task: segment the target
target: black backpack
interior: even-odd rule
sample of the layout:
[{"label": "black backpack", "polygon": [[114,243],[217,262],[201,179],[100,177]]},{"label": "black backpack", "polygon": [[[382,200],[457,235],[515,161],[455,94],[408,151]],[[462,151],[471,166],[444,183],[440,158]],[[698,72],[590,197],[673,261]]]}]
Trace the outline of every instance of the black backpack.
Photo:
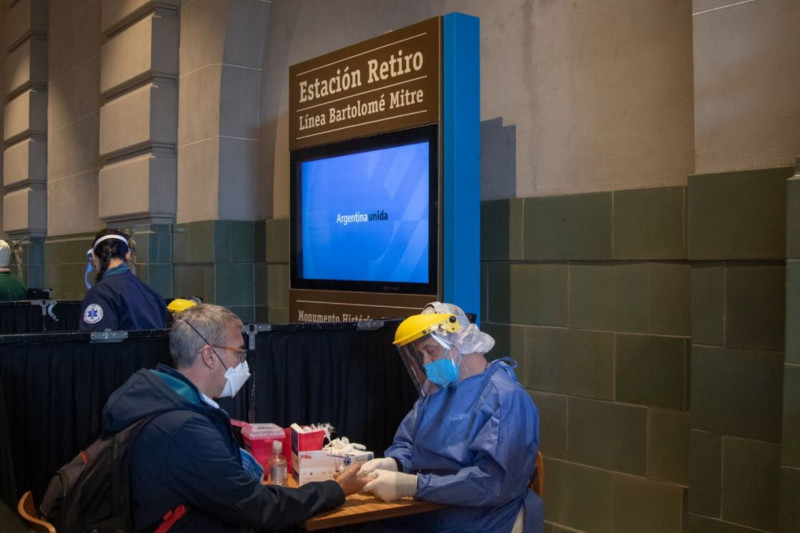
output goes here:
[{"label": "black backpack", "polygon": [[40,506],[41,515],[60,532],[92,532],[105,533],[118,532],[125,533],[133,531],[131,520],[129,470],[131,445],[138,431],[156,415],[143,418],[116,433],[102,436],[58,470],[49,483]]}]

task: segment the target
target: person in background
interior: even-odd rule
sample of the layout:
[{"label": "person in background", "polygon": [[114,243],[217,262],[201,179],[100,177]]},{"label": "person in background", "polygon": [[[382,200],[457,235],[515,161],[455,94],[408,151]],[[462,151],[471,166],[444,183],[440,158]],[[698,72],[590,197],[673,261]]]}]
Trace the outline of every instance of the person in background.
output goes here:
[{"label": "person in background", "polygon": [[27,296],[27,290],[24,284],[10,272],[9,265],[11,257],[11,249],[8,243],[4,240],[0,240],[0,301],[10,301],[25,300]]},{"label": "person in background", "polygon": [[116,432],[147,416],[155,416],[138,434],[131,448],[130,471],[133,520],[136,531],[153,531],[170,515],[173,532],[239,532],[242,528],[277,529],[306,520],[313,514],[343,505],[346,495],[359,491],[366,480],[357,476],[358,466],[347,470],[335,480],[307,483],[296,489],[262,484],[259,478],[246,468],[228,416],[212,398],[233,397],[249,377],[240,319],[228,309],[210,304],[198,304],[177,314],[170,332],[170,352],[175,369],[160,364],[155,370],[140,370],[111,395],[104,408],[102,418],[105,432]]},{"label": "person in background", "polygon": [[131,256],[128,236],[122,232],[114,229],[105,229],[97,233],[92,247],[88,253],[91,258],[92,265],[97,271],[95,285],[88,290],[81,304],[81,318],[79,329],[85,331],[161,329],[166,328],[167,312],[164,298],[136,277],[127,265]]},{"label": "person in background", "polygon": [[543,502],[528,486],[534,472],[539,443],[538,411],[530,396],[517,380],[513,369],[517,364],[511,359],[488,361],[484,355],[494,346],[494,339],[469,322],[463,311],[454,305],[435,302],[427,305],[422,314],[409,317],[398,326],[394,342],[421,396],[397,429],[393,443],[385,452],[385,456],[363,464],[360,474],[370,479],[364,489],[387,501],[407,496],[453,506],[431,512],[381,522],[378,531],[539,532],[543,530]]}]

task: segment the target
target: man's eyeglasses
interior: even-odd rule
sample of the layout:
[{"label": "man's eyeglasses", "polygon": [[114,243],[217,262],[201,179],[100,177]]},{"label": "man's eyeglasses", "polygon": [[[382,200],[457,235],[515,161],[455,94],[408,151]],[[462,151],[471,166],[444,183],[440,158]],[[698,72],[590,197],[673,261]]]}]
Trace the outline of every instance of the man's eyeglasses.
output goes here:
[{"label": "man's eyeglasses", "polygon": [[223,346],[213,345],[208,344],[214,348],[225,350],[232,352],[237,356],[239,364],[243,363],[247,357],[247,350],[243,348],[236,348]]},{"label": "man's eyeglasses", "polygon": [[243,348],[234,347],[216,346],[211,344],[208,341],[192,323],[187,320],[182,320],[209,346],[210,346],[227,371],[227,368],[219,355],[214,348],[217,348],[233,352],[236,354],[239,364],[243,363],[246,359],[247,354],[247,350]]}]

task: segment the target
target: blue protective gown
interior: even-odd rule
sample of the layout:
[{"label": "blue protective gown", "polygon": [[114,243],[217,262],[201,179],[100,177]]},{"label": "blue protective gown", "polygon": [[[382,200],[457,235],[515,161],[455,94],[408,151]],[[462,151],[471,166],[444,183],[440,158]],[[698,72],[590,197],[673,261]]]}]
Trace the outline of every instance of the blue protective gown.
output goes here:
[{"label": "blue protective gown", "polygon": [[511,366],[502,361],[495,361],[485,371],[418,400],[399,427],[391,447],[386,450],[385,456],[397,459],[405,472],[418,474],[417,491],[414,498],[457,506],[419,515],[406,517],[386,526],[385,530],[504,532],[510,531],[521,506],[525,509],[525,532],[538,532],[543,530],[543,511],[541,499],[527,487],[533,474],[539,443],[538,411],[530,396],[519,383]]}]

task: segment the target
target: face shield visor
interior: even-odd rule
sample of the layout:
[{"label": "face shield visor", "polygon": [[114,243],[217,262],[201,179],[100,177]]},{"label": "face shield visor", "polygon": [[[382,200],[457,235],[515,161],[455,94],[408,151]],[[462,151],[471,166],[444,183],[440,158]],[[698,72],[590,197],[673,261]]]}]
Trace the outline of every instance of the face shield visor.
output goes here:
[{"label": "face shield visor", "polygon": [[397,347],[402,360],[418,391],[421,396],[427,396],[458,381],[459,375],[461,358],[460,354],[450,341],[447,333],[432,333],[405,345]]}]

